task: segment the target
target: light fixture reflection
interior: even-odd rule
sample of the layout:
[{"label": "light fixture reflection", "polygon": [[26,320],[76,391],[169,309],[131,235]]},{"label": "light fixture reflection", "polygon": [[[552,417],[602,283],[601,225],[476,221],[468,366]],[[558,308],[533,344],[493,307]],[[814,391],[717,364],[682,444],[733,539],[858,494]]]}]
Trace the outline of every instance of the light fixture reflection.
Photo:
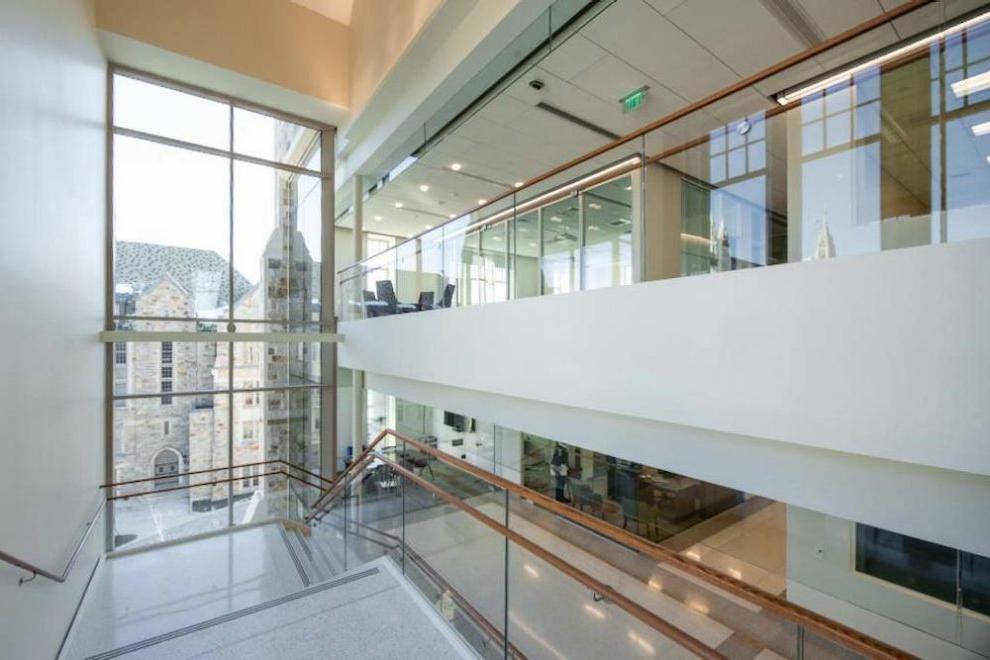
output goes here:
[{"label": "light fixture reflection", "polygon": [[[983,22],[990,18],[990,11],[937,33],[930,35],[821,80],[791,92],[786,92],[776,95],[777,102],[781,105],[786,105],[805,96],[818,92],[850,79],[857,74],[900,57],[914,50],[938,41],[946,37]],[[958,96],[964,96],[990,87],[990,72],[959,81],[951,85],[953,92]]]},{"label": "light fixture reflection", "polygon": [[973,126],[971,130],[975,136],[982,136],[990,133],[990,122],[984,122]]},{"label": "light fixture reflection", "polygon": [[585,611],[597,619],[602,620],[606,618],[604,612],[597,608],[589,604],[584,604]]},{"label": "light fixture reflection", "polygon": [[450,165],[450,169],[456,172],[456,171],[460,171],[462,169],[462,165],[459,163],[455,162]]},{"label": "light fixture reflection", "polygon": [[393,204],[395,208],[399,209],[403,208],[403,203],[398,201]]},{"label": "light fixture reflection", "polygon": [[425,184],[423,184],[419,186],[419,190],[422,192],[427,192],[430,190],[430,186]]}]

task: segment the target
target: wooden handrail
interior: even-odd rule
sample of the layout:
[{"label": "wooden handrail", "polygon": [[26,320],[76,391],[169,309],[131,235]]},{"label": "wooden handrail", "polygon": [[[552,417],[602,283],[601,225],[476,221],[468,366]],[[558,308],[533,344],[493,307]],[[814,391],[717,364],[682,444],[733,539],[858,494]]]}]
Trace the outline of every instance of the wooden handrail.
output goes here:
[{"label": "wooden handrail", "polygon": [[663,619],[641,605],[585,572],[563,560],[524,536],[500,523],[477,509],[465,503],[461,499],[414,473],[383,453],[375,452],[377,458],[391,465],[392,469],[445,501],[578,582],[618,606],[632,616],[698,656],[710,660],[720,660],[725,657],[697,639]]},{"label": "wooden handrail", "polygon": [[[331,485],[333,480],[328,479],[287,461],[283,459],[273,459],[271,460],[220,467],[211,468],[168,475],[168,478],[176,478],[221,471],[232,470],[249,467],[280,463],[288,467],[313,477]],[[128,480],[103,484],[98,487],[105,489],[157,480],[163,478],[160,476],[153,476],[144,478]],[[250,475],[253,476],[262,476],[260,475]]]},{"label": "wooden handrail", "polygon": [[[487,199],[485,203],[472,208],[458,215],[457,219],[476,213],[500,201],[517,194],[521,190],[536,185],[590,160],[720,101],[792,67],[807,61],[830,49],[856,38],[884,24],[899,18],[935,1],[933,0],[910,0],[815,45],[797,53],[694,102],[689,104],[610,142],[525,181],[521,185]],[[365,262],[420,237],[416,234],[402,243],[367,257]],[[338,276],[356,264],[338,270]]]},{"label": "wooden handrail", "polygon": [[[590,530],[618,544],[631,548],[657,561],[667,563],[708,583],[806,628],[812,633],[823,636],[868,657],[907,659],[916,657],[904,651],[726,574],[699,561],[692,559],[546,496],[489,472],[408,436],[386,429],[377,435],[362,458],[386,435],[488,483],[529,501],[540,508]],[[350,474],[348,482],[357,475]]]}]

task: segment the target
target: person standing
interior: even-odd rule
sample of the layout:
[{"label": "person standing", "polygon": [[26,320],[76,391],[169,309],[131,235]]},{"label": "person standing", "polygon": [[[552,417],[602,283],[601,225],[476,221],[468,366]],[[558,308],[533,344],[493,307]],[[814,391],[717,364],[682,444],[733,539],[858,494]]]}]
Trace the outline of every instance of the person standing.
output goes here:
[{"label": "person standing", "polygon": [[568,457],[567,450],[560,445],[555,445],[550,463],[550,471],[552,479],[554,483],[556,501],[566,503],[570,501],[564,494],[568,470]]}]

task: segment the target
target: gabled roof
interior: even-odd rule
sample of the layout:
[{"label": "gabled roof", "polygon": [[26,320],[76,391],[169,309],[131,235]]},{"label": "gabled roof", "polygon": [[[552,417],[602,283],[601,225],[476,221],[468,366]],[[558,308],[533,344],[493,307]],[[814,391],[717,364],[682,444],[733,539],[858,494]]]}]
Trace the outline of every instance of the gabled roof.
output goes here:
[{"label": "gabled roof", "polygon": [[[213,309],[227,306],[229,289],[228,262],[215,251],[209,250],[124,241],[117,241],[115,253],[115,285],[130,285],[136,295],[140,295],[154,286],[165,277],[170,277],[194,298],[197,309]],[[244,276],[235,270],[234,275],[234,286],[235,302],[253,286]]]}]

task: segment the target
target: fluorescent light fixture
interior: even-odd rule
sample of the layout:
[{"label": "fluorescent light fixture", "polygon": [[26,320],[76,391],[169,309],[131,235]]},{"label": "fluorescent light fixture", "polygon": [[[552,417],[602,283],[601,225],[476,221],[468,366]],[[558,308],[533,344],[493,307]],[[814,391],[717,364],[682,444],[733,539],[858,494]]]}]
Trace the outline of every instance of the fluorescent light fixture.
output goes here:
[{"label": "fluorescent light fixture", "polygon": [[953,92],[957,97],[961,98],[990,88],[990,72],[987,72],[966,78],[951,84],[951,88]]},{"label": "fluorescent light fixture", "polygon": [[489,201],[486,199],[482,198],[477,200],[478,205],[483,205],[487,203]]},{"label": "fluorescent light fixture", "polygon": [[403,208],[403,203],[399,201],[395,201],[393,205],[396,209],[400,209]]},{"label": "fluorescent light fixture", "polygon": [[419,186],[419,190],[424,193],[429,191],[430,190],[430,186],[425,184],[423,184]]},{"label": "fluorescent light fixture", "polygon": [[557,223],[561,223],[563,219],[558,216],[551,216],[550,219],[553,222]]},{"label": "fluorescent light fixture", "polygon": [[990,133],[990,122],[984,122],[973,126],[971,130],[975,136],[982,136]]},{"label": "fluorescent light fixture", "polygon": [[524,184],[524,182],[520,181],[518,181],[514,183],[514,187],[519,188],[521,188]]},{"label": "fluorescent light fixture", "polygon": [[462,165],[457,162],[455,162],[450,165],[450,169],[453,171],[459,171],[462,169]]},{"label": "fluorescent light fixture", "polygon": [[[989,11],[974,18],[918,40],[821,80],[794,91],[781,93],[776,96],[776,101],[783,106],[810,94],[819,92],[851,78],[858,73],[883,64],[924,46],[929,45],[987,20],[990,16]],[[990,72],[959,81],[950,85],[957,96],[961,96],[985,89],[990,88]]]}]

